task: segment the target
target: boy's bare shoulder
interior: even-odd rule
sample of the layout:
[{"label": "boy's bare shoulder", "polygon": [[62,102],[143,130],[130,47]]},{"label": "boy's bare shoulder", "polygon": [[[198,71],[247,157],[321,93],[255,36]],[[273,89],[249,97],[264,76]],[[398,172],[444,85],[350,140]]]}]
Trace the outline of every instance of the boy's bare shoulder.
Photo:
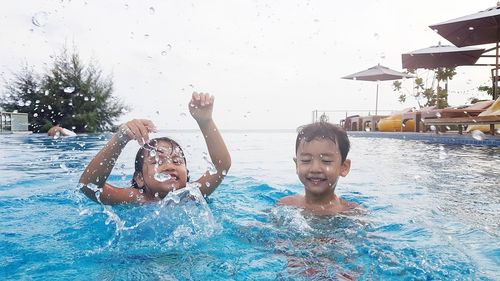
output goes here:
[{"label": "boy's bare shoulder", "polygon": [[296,195],[292,195],[281,198],[278,202],[279,205],[299,206],[301,206],[303,201],[303,195],[298,194]]}]

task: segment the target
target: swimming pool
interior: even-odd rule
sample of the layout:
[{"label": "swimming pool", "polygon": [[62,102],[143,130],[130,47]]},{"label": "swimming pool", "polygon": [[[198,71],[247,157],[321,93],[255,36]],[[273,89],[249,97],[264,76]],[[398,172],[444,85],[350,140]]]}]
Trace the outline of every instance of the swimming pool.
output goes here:
[{"label": "swimming pool", "polygon": [[[116,280],[321,280],[330,277],[334,279],[417,280],[496,280],[500,274],[500,189],[500,148],[432,144],[394,139],[351,137],[351,173],[339,182],[336,193],[365,207],[367,213],[353,216],[316,217],[288,208],[274,206],[280,197],[303,191],[295,174],[293,163],[295,132],[225,131],[224,136],[232,155],[233,165],[225,181],[208,200],[208,205],[204,203],[139,207],[122,206],[105,208],[83,197],[76,189],[81,171],[111,135],[103,134],[51,139],[43,135],[0,135],[0,278],[14,280],[25,279]],[[173,131],[160,134],[172,136],[184,147],[191,175],[195,179],[207,166],[203,140],[198,131]],[[128,145],[115,167],[110,180],[117,184],[128,184],[133,170],[133,158],[138,145]]]}]

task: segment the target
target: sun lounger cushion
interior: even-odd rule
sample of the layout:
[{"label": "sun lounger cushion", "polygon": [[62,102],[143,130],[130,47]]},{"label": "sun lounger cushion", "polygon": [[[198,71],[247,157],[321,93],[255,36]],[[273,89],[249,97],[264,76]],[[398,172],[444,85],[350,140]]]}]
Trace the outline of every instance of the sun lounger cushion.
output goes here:
[{"label": "sun lounger cushion", "polygon": [[[483,112],[478,115],[479,116],[483,116],[500,115],[500,96],[495,102]],[[489,132],[491,128],[487,125],[472,125],[467,127],[467,132],[470,132],[474,130],[479,130],[483,132]],[[500,124],[496,124],[498,125],[495,125],[495,129],[500,129]]]}]

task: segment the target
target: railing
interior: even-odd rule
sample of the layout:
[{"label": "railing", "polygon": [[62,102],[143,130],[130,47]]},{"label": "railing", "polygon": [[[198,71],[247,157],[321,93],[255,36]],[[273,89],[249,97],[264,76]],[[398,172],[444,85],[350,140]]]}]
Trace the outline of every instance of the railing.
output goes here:
[{"label": "railing", "polygon": [[4,112],[0,112],[0,133],[26,132],[28,131],[29,122],[28,121],[28,114],[26,113]]},{"label": "railing", "polygon": [[[369,116],[373,115],[373,111],[369,110],[312,110],[312,122],[326,121],[332,123],[336,124],[340,124],[342,120],[349,116],[357,115],[362,116]],[[377,115],[390,115],[397,110],[378,110]]]}]

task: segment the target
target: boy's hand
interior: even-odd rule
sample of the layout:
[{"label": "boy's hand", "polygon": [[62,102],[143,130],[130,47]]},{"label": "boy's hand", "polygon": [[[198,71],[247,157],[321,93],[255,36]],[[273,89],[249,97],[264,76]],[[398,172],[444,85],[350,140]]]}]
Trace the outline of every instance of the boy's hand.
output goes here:
[{"label": "boy's hand", "polygon": [[214,97],[207,93],[201,93],[193,92],[191,101],[189,103],[189,110],[194,119],[199,123],[204,123],[210,121],[212,118],[213,105],[214,101]]},{"label": "boy's hand", "polygon": [[118,133],[118,138],[125,143],[131,140],[137,140],[141,146],[149,141],[149,133],[156,132],[156,128],[152,121],[145,119],[134,119],[123,124],[119,127]]}]

